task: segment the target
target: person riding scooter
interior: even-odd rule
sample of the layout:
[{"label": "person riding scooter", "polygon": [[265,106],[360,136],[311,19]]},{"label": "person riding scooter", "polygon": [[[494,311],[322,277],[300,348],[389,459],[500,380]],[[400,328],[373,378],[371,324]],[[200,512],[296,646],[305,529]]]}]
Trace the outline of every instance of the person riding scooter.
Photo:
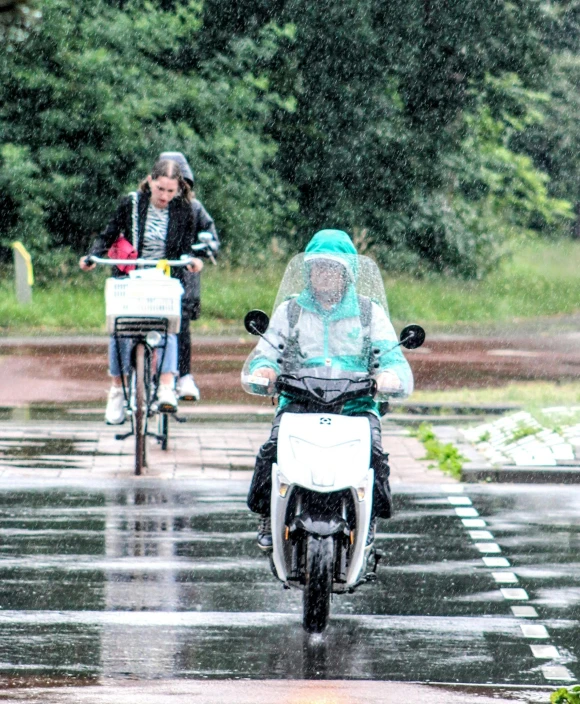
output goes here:
[{"label": "person riding scooter", "polygon": [[[397,337],[384,307],[369,297],[357,293],[358,259],[357,251],[348,234],[339,230],[323,230],[315,234],[306,248],[302,265],[303,287],[299,294],[283,301],[275,310],[265,338],[260,340],[247,364],[247,371],[254,380],[263,379],[270,389],[281,372],[325,366],[344,371],[370,374],[375,378],[379,393],[400,396],[409,396],[413,387],[412,372],[397,343]],[[271,549],[270,497],[272,464],[276,461],[278,432],[282,414],[286,411],[309,412],[296,400],[282,393],[269,439],[259,450],[248,496],[248,507],[260,516],[258,543],[263,550]],[[379,405],[372,397],[346,402],[341,414],[368,418],[371,429],[371,465],[375,473],[373,512],[368,543],[374,540],[376,517],[389,518],[392,513],[392,499],[388,480],[390,469],[382,447]]]}]

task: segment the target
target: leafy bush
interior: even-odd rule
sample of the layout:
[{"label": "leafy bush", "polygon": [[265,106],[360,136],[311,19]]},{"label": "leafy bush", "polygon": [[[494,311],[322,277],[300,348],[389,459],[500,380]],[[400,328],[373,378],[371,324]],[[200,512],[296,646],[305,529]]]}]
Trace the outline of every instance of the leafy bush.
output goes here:
[{"label": "leafy bush", "polygon": [[566,688],[560,688],[555,692],[551,694],[550,699],[551,704],[580,704],[580,686],[575,686],[570,690]]}]

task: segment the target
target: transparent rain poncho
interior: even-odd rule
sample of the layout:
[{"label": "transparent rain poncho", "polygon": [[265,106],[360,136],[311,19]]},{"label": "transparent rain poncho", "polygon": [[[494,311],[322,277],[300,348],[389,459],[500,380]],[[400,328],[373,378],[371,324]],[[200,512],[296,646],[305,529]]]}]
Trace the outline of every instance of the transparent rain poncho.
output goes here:
[{"label": "transparent rain poncho", "polygon": [[267,330],[245,362],[242,373],[242,387],[250,394],[274,396],[275,388],[263,375],[266,369],[272,370],[269,375],[308,373],[309,376],[323,376],[327,378],[340,378],[345,372],[376,376],[385,371],[392,371],[401,382],[397,396],[406,396],[412,391],[413,381],[410,367],[397,344],[398,340],[390,320],[382,277],[376,263],[368,257],[354,254],[319,254],[311,255],[302,253],[294,257],[288,264],[277,295],[272,316]]}]

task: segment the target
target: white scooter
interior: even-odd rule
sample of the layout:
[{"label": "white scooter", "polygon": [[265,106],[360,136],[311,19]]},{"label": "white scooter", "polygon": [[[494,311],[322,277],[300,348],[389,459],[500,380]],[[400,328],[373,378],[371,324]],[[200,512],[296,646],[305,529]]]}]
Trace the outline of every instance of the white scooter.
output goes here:
[{"label": "white scooter", "polygon": [[[278,376],[276,383],[277,393],[285,393],[313,412],[299,413],[286,412],[282,415],[278,437],[277,460],[272,469],[271,513],[273,549],[270,557],[274,574],[286,587],[303,589],[303,628],[310,633],[322,633],[328,624],[331,595],[354,591],[359,586],[375,579],[380,553],[371,545],[367,545],[373,500],[374,470],[370,467],[371,447],[370,425],[367,418],[341,415],[341,409],[348,400],[376,395],[376,381],[366,374],[338,371],[327,366]],[[421,346],[426,336],[421,326],[409,325],[402,331],[399,344],[411,349]],[[246,330],[262,337],[268,326],[268,316],[261,311],[251,311],[245,318]],[[246,382],[260,384],[268,381],[257,377]]]}]

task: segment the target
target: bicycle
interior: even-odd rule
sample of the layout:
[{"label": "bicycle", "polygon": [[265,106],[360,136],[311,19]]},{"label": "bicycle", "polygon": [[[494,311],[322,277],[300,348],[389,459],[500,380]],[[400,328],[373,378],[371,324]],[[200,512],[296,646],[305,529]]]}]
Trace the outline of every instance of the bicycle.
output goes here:
[{"label": "bicycle", "polygon": [[[135,475],[141,475],[147,464],[147,437],[155,437],[163,450],[168,450],[169,430],[169,413],[159,409],[157,403],[160,375],[166,351],[168,335],[179,332],[181,320],[181,298],[183,289],[179,281],[163,275],[158,268],[135,269],[128,277],[107,279],[105,292],[107,324],[107,331],[113,335],[119,368],[123,369],[119,340],[133,339],[130,357],[130,372],[128,385],[123,373],[121,379],[127,414],[131,421],[131,431],[115,435],[115,439],[122,440],[135,435]],[[184,255],[180,260],[128,259],[116,259],[102,258],[90,255],[84,260],[88,263],[107,266],[131,265],[138,267],[156,267],[160,264],[171,267],[185,267],[193,263],[194,258]],[[213,261],[212,252],[208,242],[191,246],[193,254],[204,253]],[[157,432],[149,432],[149,419],[158,415]],[[178,423],[187,420],[173,414]]]}]

